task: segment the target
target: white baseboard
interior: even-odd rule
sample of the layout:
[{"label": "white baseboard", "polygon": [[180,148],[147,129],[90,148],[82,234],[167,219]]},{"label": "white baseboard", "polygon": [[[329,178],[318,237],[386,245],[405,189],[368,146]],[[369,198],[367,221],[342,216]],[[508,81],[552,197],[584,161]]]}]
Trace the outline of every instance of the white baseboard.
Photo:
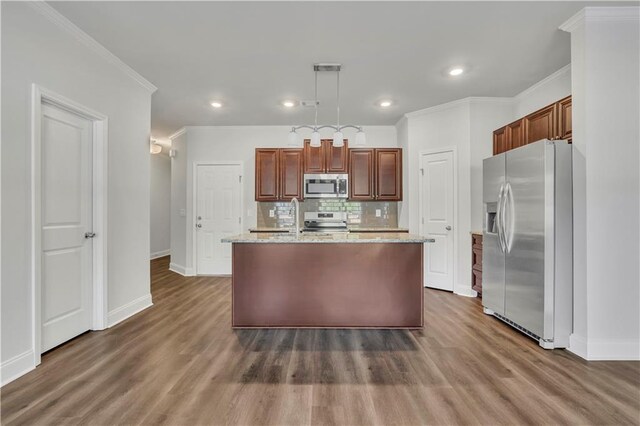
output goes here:
[{"label": "white baseboard", "polygon": [[113,310],[108,313],[108,327],[111,327],[123,321],[132,316],[153,305],[151,295],[147,294],[132,301],[120,307]]},{"label": "white baseboard", "polygon": [[567,350],[584,359],[588,359],[587,344],[586,339],[579,335],[575,334],[571,334],[569,340],[569,346]]},{"label": "white baseboard", "polygon": [[156,259],[162,257],[164,257],[170,255],[170,249],[168,249],[166,250],[160,251],[152,253],[151,252],[150,259],[151,260]]},{"label": "white baseboard", "polygon": [[0,386],[3,386],[9,383],[32,370],[35,369],[34,356],[33,350],[28,350],[28,351],[13,357],[8,360],[1,363],[0,366]]},{"label": "white baseboard", "polygon": [[570,337],[570,344],[568,349],[573,353],[587,360],[594,361],[599,360],[640,361],[640,339],[585,339],[584,337],[573,334]]},{"label": "white baseboard", "polygon": [[191,268],[187,268],[183,266],[179,265],[175,263],[170,263],[169,270],[170,270],[183,276],[195,276],[195,271]]}]

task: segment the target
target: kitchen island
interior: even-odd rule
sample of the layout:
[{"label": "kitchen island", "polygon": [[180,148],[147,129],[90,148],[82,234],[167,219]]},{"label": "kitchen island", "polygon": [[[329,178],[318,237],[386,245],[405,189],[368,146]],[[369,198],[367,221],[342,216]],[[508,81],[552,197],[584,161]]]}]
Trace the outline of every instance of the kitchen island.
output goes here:
[{"label": "kitchen island", "polygon": [[423,244],[434,240],[405,233],[357,233],[311,234],[255,233],[226,238],[222,242],[232,243],[232,324],[233,328],[276,327],[295,328],[302,327],[321,328],[421,328],[423,324]]}]

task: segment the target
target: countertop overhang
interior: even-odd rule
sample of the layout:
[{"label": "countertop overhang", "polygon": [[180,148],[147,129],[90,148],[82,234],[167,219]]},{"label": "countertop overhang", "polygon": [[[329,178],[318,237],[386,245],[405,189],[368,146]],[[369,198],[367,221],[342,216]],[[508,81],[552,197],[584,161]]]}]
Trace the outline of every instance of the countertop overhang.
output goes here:
[{"label": "countertop overhang", "polygon": [[406,233],[382,232],[384,233],[369,232],[365,233],[304,233],[297,236],[292,233],[251,233],[223,238],[221,241],[227,243],[430,243],[436,240]]}]

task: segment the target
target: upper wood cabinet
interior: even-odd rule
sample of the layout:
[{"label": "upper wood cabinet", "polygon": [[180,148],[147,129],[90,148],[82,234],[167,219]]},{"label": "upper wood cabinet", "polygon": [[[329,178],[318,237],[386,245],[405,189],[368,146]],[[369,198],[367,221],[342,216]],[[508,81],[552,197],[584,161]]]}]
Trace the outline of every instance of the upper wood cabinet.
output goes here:
[{"label": "upper wood cabinet", "polygon": [[572,140],[572,100],[571,96],[570,96],[561,100],[557,103],[558,107],[558,135],[560,139],[566,139],[570,141]]},{"label": "upper wood cabinet", "polygon": [[280,149],[280,200],[290,200],[295,197],[301,201],[303,198],[303,169],[304,161],[302,149]]},{"label": "upper wood cabinet", "polygon": [[509,149],[513,149],[525,145],[524,128],[524,120],[521,119],[510,124],[506,126],[507,132],[506,138],[509,142]]},{"label": "upper wood cabinet", "polygon": [[279,149],[256,149],[255,154],[255,197],[256,201],[277,201],[279,197]]},{"label": "upper wood cabinet", "polygon": [[255,201],[288,201],[295,197],[302,200],[303,192],[303,179],[302,175],[304,162],[303,149],[292,149],[258,148],[255,152]]},{"label": "upper wood cabinet", "polygon": [[398,201],[402,199],[402,150],[397,148],[390,149],[375,149],[375,174],[376,200],[393,201]]},{"label": "upper wood cabinet", "polygon": [[379,149],[367,148],[349,149],[349,199],[354,200],[367,200],[402,201],[402,150],[398,148],[383,148]]},{"label": "upper wood cabinet", "polygon": [[556,130],[556,126],[557,108],[555,103],[526,116],[524,119],[524,124],[525,144],[531,143],[543,139],[555,139],[557,135]]},{"label": "upper wood cabinet", "polygon": [[348,142],[345,138],[343,147],[334,147],[331,139],[326,139],[321,141],[321,147],[310,147],[310,140],[304,140],[304,173],[347,173],[348,169]]},{"label": "upper wood cabinet", "polygon": [[375,196],[374,179],[374,164],[375,160],[374,153],[374,149],[360,148],[349,150],[349,198],[352,200],[373,200]]},{"label": "upper wood cabinet", "polygon": [[565,139],[572,143],[572,98],[569,96],[559,101],[547,106],[524,117],[493,132],[493,154],[496,155],[509,150],[543,139],[555,140],[558,139]]},{"label": "upper wood cabinet", "polygon": [[496,155],[506,151],[510,149],[510,144],[507,138],[507,127],[505,126],[499,129],[498,129],[493,132],[493,151],[494,155]]}]

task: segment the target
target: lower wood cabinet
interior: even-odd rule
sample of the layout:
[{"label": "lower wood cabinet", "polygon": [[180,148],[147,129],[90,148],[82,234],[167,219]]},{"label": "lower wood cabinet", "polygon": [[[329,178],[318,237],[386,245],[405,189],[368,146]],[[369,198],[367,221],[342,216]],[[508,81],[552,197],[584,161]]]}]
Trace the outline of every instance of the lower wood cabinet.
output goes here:
[{"label": "lower wood cabinet", "polygon": [[279,149],[277,148],[258,148],[255,152],[255,201],[289,201],[294,197],[303,200],[303,179],[304,161],[303,150],[294,148]]},{"label": "lower wood cabinet", "polygon": [[472,289],[481,295],[482,291],[482,252],[483,235],[474,233],[472,236],[472,275],[471,279],[472,283]]}]

